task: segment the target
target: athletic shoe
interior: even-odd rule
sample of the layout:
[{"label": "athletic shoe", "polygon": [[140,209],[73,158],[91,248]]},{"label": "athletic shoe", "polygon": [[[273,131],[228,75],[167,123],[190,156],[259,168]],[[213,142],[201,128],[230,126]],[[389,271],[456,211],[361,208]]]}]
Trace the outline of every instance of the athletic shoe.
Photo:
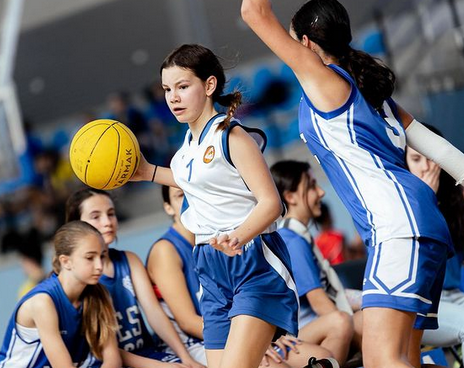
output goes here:
[{"label": "athletic shoe", "polygon": [[308,365],[303,368],[341,368],[335,358],[327,358],[319,359],[319,360],[314,357],[310,357],[308,361]]}]

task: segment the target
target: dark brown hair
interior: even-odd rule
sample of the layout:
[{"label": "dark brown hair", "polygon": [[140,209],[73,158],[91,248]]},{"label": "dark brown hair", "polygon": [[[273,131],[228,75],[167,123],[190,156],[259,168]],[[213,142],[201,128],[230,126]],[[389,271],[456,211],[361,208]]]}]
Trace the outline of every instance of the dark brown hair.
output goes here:
[{"label": "dark brown hair", "polygon": [[171,52],[164,60],[160,68],[160,75],[164,69],[175,66],[190,70],[201,80],[205,81],[211,76],[217,77],[217,85],[212,97],[212,101],[228,108],[226,118],[218,127],[218,129],[225,129],[229,126],[235,112],[240,105],[242,100],[242,95],[239,91],[235,91],[229,94],[223,95],[226,79],[224,70],[217,56],[212,51],[205,47],[197,44],[184,44]]},{"label": "dark brown hair", "polygon": [[364,52],[351,48],[350,43],[352,39],[349,16],[345,8],[336,0],[310,0],[299,9],[292,19],[292,28],[299,40],[305,35],[319,46],[328,54],[336,58],[340,66],[352,76],[363,96],[370,105],[376,109],[382,108],[383,102],[392,95],[396,78],[393,72],[380,60],[375,58]]},{"label": "dark brown hair", "polygon": [[92,188],[84,188],[73,193],[68,199],[66,203],[66,215],[65,220],[66,222],[80,220],[82,212],[82,203],[87,199],[95,195],[102,195],[107,197],[113,200],[112,196],[106,191]]}]

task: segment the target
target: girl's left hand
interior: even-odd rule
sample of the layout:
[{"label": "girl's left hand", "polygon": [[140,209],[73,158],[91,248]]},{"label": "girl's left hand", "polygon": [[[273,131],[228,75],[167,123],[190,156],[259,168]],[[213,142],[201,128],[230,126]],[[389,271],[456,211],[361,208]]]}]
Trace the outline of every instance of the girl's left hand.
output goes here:
[{"label": "girl's left hand", "polygon": [[224,234],[214,237],[209,240],[209,244],[214,248],[222,252],[231,257],[242,254],[242,248],[238,246],[239,242],[238,238],[234,237],[235,238],[230,238],[228,234]]}]

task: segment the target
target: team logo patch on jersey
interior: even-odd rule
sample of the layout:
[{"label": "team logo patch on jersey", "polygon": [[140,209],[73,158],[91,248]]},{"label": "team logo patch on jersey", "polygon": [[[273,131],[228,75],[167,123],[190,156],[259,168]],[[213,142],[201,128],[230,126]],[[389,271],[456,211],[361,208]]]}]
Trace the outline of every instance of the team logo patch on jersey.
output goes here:
[{"label": "team logo patch on jersey", "polygon": [[214,146],[208,146],[203,157],[203,162],[207,164],[211,162],[214,158],[215,154],[215,150]]},{"label": "team logo patch on jersey", "polygon": [[126,275],[128,276],[123,277],[122,281],[124,288],[125,288],[130,291],[133,296],[135,296],[135,292],[131,280],[130,276]]}]

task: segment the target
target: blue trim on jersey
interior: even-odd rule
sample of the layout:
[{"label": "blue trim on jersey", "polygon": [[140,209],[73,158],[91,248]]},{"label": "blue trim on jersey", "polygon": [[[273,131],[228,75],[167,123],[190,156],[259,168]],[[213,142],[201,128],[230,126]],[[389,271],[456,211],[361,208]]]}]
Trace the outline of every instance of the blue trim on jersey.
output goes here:
[{"label": "blue trim on jersey", "polygon": [[350,94],[348,100],[340,107],[332,111],[328,112],[324,112],[316,108],[309,99],[303,91],[303,96],[306,102],[311,108],[313,110],[319,115],[328,120],[338,116],[342,113],[346,111],[351,104],[352,104],[358,93],[358,91],[355,87],[355,83],[350,75],[345,71],[341,68],[333,64],[327,65],[338,74],[342,74],[345,78],[350,84],[351,88]]},{"label": "blue trim on jersey", "polygon": [[184,196],[180,213],[181,215],[189,208],[189,204],[186,196]]},{"label": "blue trim on jersey", "polygon": [[393,183],[397,191],[399,197],[403,206],[408,219],[411,230],[414,237],[417,236],[416,228],[415,227],[413,221],[411,212],[406,203],[406,199],[405,199],[401,190],[398,182],[396,178],[392,172],[386,169],[378,163],[379,158],[378,158],[371,153],[370,154],[372,158],[373,158],[374,162],[378,168],[382,170],[386,175]]},{"label": "blue trim on jersey", "polygon": [[[398,284],[393,288],[389,288],[378,276],[378,270],[381,257],[377,257],[375,261],[374,270],[374,274],[373,279],[381,285],[384,290],[388,290],[389,293],[393,293],[397,290],[401,288],[406,284],[410,283],[412,279],[413,275],[414,268],[413,266],[415,262],[416,258],[416,253],[411,251],[412,256],[409,263],[409,268],[408,277],[402,282]],[[419,245],[416,239],[412,238],[412,246],[414,249]],[[380,254],[382,253],[383,243],[378,243],[378,253]]]},{"label": "blue trim on jersey", "polygon": [[[332,158],[342,166],[342,170],[348,174],[351,180],[352,184],[356,190],[358,194],[354,193],[355,197],[361,202],[362,207],[365,211],[365,215],[371,228],[371,237],[374,245],[376,242],[376,227],[373,219],[373,215],[371,211],[367,207],[366,203],[360,190],[353,175],[350,171],[347,165],[342,158],[339,157],[338,160],[335,154],[329,147],[324,137],[322,130],[319,125],[318,119],[314,115],[313,117],[314,125],[318,132],[322,140],[324,147],[327,151],[331,153]],[[351,128],[350,130],[350,136],[351,134]]]},{"label": "blue trim on jersey", "polygon": [[233,128],[240,125],[237,121],[232,121],[229,126],[223,133],[221,137],[223,154],[228,163],[235,168],[235,166],[232,161],[230,156],[229,139],[230,132],[231,132]]},{"label": "blue trim on jersey", "polygon": [[353,130],[350,123],[350,119],[351,109],[348,109],[347,112],[347,126],[350,136],[351,141],[354,145],[355,141],[353,134]]},{"label": "blue trim on jersey", "polygon": [[[229,164],[235,168],[235,167],[230,156],[229,139],[230,133],[235,126],[240,126],[246,132],[255,140],[259,147],[262,153],[265,149],[267,144],[267,137],[265,133],[261,130],[256,128],[252,128],[241,125],[238,121],[231,121],[229,126],[223,133],[221,138],[222,146],[222,151],[225,158]],[[254,135],[257,134],[262,138],[263,142],[258,142]]]},{"label": "blue trim on jersey", "polygon": [[[207,123],[203,129],[199,137],[198,145],[200,145],[210,129],[214,122],[218,117],[226,115],[223,113],[219,113],[211,118]],[[189,141],[190,143],[190,138]]]}]

